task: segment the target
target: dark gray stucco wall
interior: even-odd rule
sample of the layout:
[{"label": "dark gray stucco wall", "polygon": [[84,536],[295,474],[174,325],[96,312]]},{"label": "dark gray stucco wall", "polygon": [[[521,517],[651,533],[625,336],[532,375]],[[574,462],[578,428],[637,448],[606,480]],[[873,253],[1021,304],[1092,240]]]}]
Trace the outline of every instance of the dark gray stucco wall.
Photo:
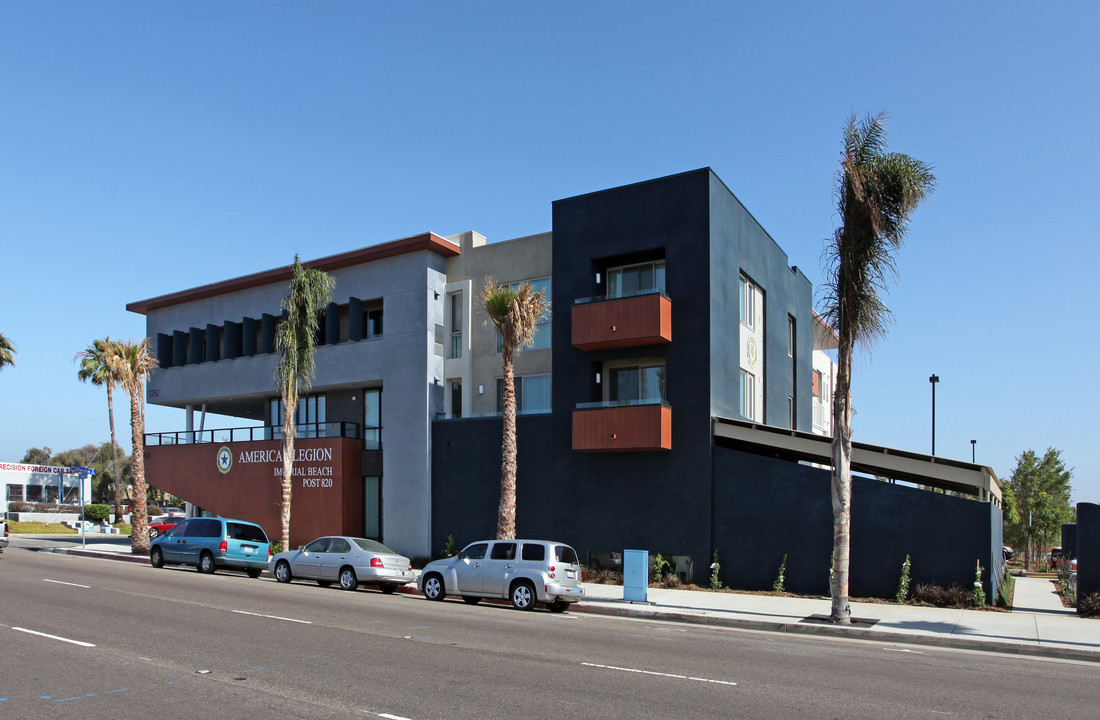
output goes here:
[{"label": "dark gray stucco wall", "polygon": [[[788,427],[787,396],[796,398],[795,429],[810,431],[812,426],[812,396],[809,390],[812,368],[812,287],[808,279],[799,271],[790,267],[787,255],[717,176],[708,171],[710,214],[710,341],[711,415],[740,418],[739,355],[739,275],[743,272],[764,290],[764,415],[762,421],[770,425]],[[793,359],[787,354],[788,316],[795,319],[795,355]]]},{"label": "dark gray stucco wall", "polygon": [[[734,588],[770,590],[785,552],[788,556],[786,587],[791,593],[829,595],[828,582],[832,548],[832,510],[829,492],[830,474],[825,470],[718,447],[714,451],[715,494],[714,511],[715,542],[721,557],[721,580]],[[942,495],[856,476],[853,481],[853,502],[850,594],[854,597],[894,597],[905,555],[911,556],[911,583],[934,583],[945,586],[954,584],[970,588],[978,560],[983,566],[983,585],[989,599],[993,598],[1001,566],[993,563],[1001,548],[1000,510],[990,504]]]},{"label": "dark gray stucco wall", "polygon": [[1077,539],[1078,575],[1078,597],[1084,597],[1100,591],[1100,505],[1092,503],[1077,503]]}]

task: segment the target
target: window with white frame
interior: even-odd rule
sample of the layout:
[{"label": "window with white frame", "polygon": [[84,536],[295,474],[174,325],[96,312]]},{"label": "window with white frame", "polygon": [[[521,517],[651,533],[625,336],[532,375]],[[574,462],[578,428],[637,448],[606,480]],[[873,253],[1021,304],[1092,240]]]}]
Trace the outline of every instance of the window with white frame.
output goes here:
[{"label": "window with white frame", "polygon": [[739,275],[740,313],[740,322],[752,329],[755,325],[756,308],[755,307],[757,286],[744,275]]},{"label": "window with white frame", "polygon": [[462,354],[463,334],[462,336],[463,322],[463,296],[461,291],[449,294],[450,330],[450,346],[449,357],[453,359],[461,358]]},{"label": "window with white frame", "polygon": [[655,292],[665,292],[665,260],[661,260],[610,268],[607,272],[607,298],[619,298]]},{"label": "window with white frame", "polygon": [[740,414],[745,418],[751,420],[756,420],[756,403],[755,378],[753,374],[741,369],[740,374]]},{"label": "window with white frame", "polygon": [[[514,376],[517,413],[530,413],[549,412],[551,408],[550,387],[550,374],[541,375]],[[497,378],[497,412],[503,412],[504,378]]]},{"label": "window with white frame", "polygon": [[666,366],[663,361],[659,362],[654,361],[622,366],[610,366],[606,370],[608,380],[607,389],[607,400],[612,403],[626,405],[661,403],[667,402]]}]

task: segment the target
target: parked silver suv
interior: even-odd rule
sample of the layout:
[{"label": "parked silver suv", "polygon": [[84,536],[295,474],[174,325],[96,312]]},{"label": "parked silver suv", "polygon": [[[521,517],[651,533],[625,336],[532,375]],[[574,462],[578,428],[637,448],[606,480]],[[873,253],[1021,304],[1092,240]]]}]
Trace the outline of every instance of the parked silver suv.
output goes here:
[{"label": "parked silver suv", "polygon": [[469,544],[455,557],[434,561],[425,566],[418,580],[418,589],[430,600],[443,600],[446,595],[460,595],[467,603],[476,604],[482,598],[508,598],[516,609],[530,610],[539,602],[546,604],[552,612],[562,612],[572,603],[582,599],[585,591],[581,581],[581,568],[575,549],[560,542],[522,539],[481,541]]}]

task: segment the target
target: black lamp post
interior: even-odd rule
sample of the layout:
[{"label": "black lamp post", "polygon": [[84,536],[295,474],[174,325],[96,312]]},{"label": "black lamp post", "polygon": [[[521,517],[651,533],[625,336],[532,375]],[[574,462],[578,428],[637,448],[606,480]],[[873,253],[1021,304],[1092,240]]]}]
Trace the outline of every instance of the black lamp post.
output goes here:
[{"label": "black lamp post", "polygon": [[932,390],[932,418],[931,429],[932,433],[931,452],[932,456],[935,456],[935,388],[940,379],[937,375],[933,374],[929,378]]},{"label": "black lamp post", "polygon": [[972,448],[972,463],[976,463],[975,456],[976,441],[977,440],[973,439],[969,442],[971,442]]}]

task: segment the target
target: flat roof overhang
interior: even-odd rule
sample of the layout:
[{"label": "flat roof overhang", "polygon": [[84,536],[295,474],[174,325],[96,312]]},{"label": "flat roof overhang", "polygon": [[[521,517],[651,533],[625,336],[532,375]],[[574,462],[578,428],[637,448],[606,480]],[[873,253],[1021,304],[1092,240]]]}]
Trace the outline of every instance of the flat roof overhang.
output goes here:
[{"label": "flat roof overhang", "polygon": [[[304,267],[321,269],[327,272],[341,268],[371,262],[398,255],[425,250],[438,253],[446,257],[454,256],[460,253],[459,245],[429,232],[422,234],[367,247],[314,260],[301,262]],[[291,265],[270,270],[131,303],[126,306],[127,311],[143,314],[161,308],[230,293],[277,282],[289,280],[291,273]]]},{"label": "flat roof overhang", "polygon": [[[1003,505],[1000,482],[991,467],[862,443],[853,442],[852,471],[976,496],[997,506]],[[804,432],[720,417],[712,417],[713,437],[722,446],[794,461],[805,461],[832,467],[832,438]]]}]

